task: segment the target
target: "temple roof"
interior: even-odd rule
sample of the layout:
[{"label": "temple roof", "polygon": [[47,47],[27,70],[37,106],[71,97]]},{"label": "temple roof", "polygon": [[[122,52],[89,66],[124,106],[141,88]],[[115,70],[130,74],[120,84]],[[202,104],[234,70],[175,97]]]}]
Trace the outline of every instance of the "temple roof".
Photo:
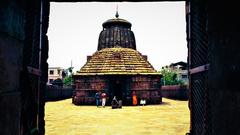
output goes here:
[{"label": "temple roof", "polygon": [[75,75],[134,75],[138,74],[147,75],[160,75],[147,60],[143,57],[141,53],[133,49],[127,48],[115,47],[117,48],[106,48],[99,51],[95,52],[92,56],[87,62]]},{"label": "temple roof", "polygon": [[116,25],[121,25],[126,27],[129,28],[131,27],[131,23],[124,19],[116,18],[112,18],[114,19],[110,19],[104,22],[102,25],[104,28],[110,27]]},{"label": "temple roof", "polygon": [[116,15],[115,13],[115,18],[111,19],[108,20],[103,23],[102,26],[105,28],[118,25],[123,26],[127,28],[131,28],[131,23],[124,19],[120,19],[119,16],[118,12],[118,8],[117,6]]},{"label": "temple roof", "polygon": [[118,45],[124,48],[131,48],[136,50],[136,45],[134,33],[131,30],[131,23],[124,19],[117,18],[119,17],[118,11],[117,10],[115,17],[115,18],[105,21],[102,25],[103,25],[103,29],[100,34],[99,36],[98,43],[98,50],[100,50],[106,48],[112,48],[116,46],[114,45]]}]

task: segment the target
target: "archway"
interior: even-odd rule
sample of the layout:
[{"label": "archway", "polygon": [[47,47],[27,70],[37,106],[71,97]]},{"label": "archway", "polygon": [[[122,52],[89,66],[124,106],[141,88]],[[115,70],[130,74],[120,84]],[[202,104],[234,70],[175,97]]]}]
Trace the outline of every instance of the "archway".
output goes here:
[{"label": "archway", "polygon": [[[49,1],[40,0],[36,1],[24,0],[20,2],[14,0],[10,1],[5,0],[0,2],[0,16],[2,20],[0,24],[1,34],[1,60],[1,71],[4,71],[1,80],[0,106],[5,109],[0,109],[1,119],[0,123],[2,128],[0,132],[4,134],[23,134],[38,130],[40,134],[44,134],[44,108],[43,95],[42,91],[45,87],[47,72],[47,63],[48,47],[47,34],[49,11]],[[199,90],[201,94],[194,93],[201,96],[197,98],[193,96],[191,100],[196,100],[189,105],[193,108],[198,109],[198,101],[200,101],[204,113],[190,110],[197,115],[191,117],[196,117],[200,114],[204,114],[201,119],[192,119],[192,134],[198,134],[199,131],[203,134],[239,134],[238,121],[239,108],[237,107],[239,102],[239,84],[232,78],[238,78],[239,68],[239,21],[234,19],[239,16],[236,7],[237,3],[232,3],[225,1],[219,1],[215,0],[211,1],[192,0],[189,14],[187,18],[188,26],[188,36],[189,44],[189,50],[199,50],[199,46],[206,44],[207,55],[204,59],[208,58],[209,67],[204,63],[196,64],[191,71],[192,75],[196,73],[190,82],[195,82],[196,89],[200,86]],[[21,117],[21,114],[26,114],[34,109],[39,111],[30,116]],[[189,65],[199,60],[190,58],[191,55],[196,55],[189,51]],[[28,94],[37,96],[36,92],[40,94],[35,98],[29,98]],[[79,0],[65,0],[67,2],[75,2]],[[64,0],[51,0],[57,2],[63,2]],[[41,67],[38,66],[39,59],[41,62]],[[25,84],[31,80],[32,84]],[[206,73],[202,76],[197,73]],[[204,130],[195,131],[196,128]],[[13,58],[11,54],[17,54]],[[203,78],[199,80],[197,79],[199,76]],[[40,84],[41,92],[39,88],[38,84]],[[25,105],[33,106],[29,108]],[[202,29],[198,29],[200,25]],[[206,38],[207,36],[207,40],[201,40]],[[214,119],[209,119],[210,116]],[[200,54],[195,58],[202,55]]]},{"label": "archway", "polygon": [[[115,81],[113,81],[113,83],[112,83],[112,88],[111,89],[113,89],[113,91],[111,93],[115,93],[116,91],[114,91],[115,88],[114,87],[116,87],[116,85],[115,85]],[[143,87],[144,85],[142,85]],[[118,76],[116,78],[118,77]],[[185,46],[186,47],[186,46]],[[142,83],[143,84],[143,83]],[[140,86],[141,87],[141,86]],[[140,89],[140,88],[139,88]]]}]

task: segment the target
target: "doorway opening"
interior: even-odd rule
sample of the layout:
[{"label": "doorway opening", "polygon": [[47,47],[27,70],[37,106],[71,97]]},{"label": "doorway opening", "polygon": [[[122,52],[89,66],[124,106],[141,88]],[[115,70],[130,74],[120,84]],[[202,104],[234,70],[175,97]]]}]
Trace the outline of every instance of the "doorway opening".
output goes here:
[{"label": "doorway opening", "polygon": [[[116,96],[117,100],[123,100],[123,96],[124,98],[126,94],[127,96],[126,90],[127,92],[127,86],[125,81],[123,80],[125,79],[120,76],[109,76],[109,83],[108,81],[109,89],[109,99],[113,99],[114,96]],[[111,102],[111,100],[108,101]]]},{"label": "doorway opening", "polygon": [[123,87],[122,89],[123,85],[123,82],[119,79],[114,77],[112,79],[111,78],[109,82],[110,88],[109,87],[110,91],[109,90],[111,96],[111,100],[115,95],[117,99],[122,100],[123,90],[122,92]]},{"label": "doorway opening", "polygon": [[[184,57],[184,61],[187,61],[187,46],[186,39],[185,12],[184,14],[185,8],[184,2],[180,3],[183,5],[181,10],[183,10],[182,19],[179,23],[182,22],[184,26],[176,32],[168,32],[173,29],[177,29],[178,26],[174,26],[176,17],[171,19],[170,23],[166,23],[166,19],[163,19],[156,21],[157,23],[154,27],[150,27],[155,22],[147,17],[151,13],[157,12],[158,6],[152,6],[152,11],[145,10],[147,15],[146,18],[143,18],[134,22],[132,20],[136,17],[143,16],[143,14],[138,14],[139,10],[136,10],[131,16],[129,12],[124,11],[123,7],[119,2],[119,13],[120,17],[128,19],[133,25],[132,30],[135,32],[137,49],[142,53],[147,54],[149,60],[157,70],[161,70],[161,66],[166,66],[158,64],[162,61],[166,62],[163,64],[169,65],[173,62],[179,61],[182,59],[176,59],[172,61],[165,61],[168,56],[172,58],[176,56],[180,57]],[[102,22],[114,16],[115,12],[115,2],[112,8],[112,12],[105,11],[106,7],[98,11],[107,12],[107,14],[102,21],[99,17],[104,15],[94,15],[95,18],[98,18],[98,23],[93,24],[94,21],[90,21],[86,20],[95,12],[89,12],[92,10],[87,10],[88,13],[86,17],[86,12],[80,12],[84,17],[77,16],[67,12],[66,8],[62,11],[60,15],[65,17],[70,16],[74,16],[78,25],[83,25],[83,28],[72,27],[74,21],[70,21],[70,19],[63,19],[56,21],[56,23],[60,22],[63,24],[69,24],[58,28],[52,28],[57,25],[51,24],[51,12],[54,12],[53,6],[54,4],[62,6],[63,3],[51,3],[50,21],[50,25],[49,30],[54,29],[58,30],[62,29],[64,31],[55,33],[55,34],[49,33],[49,43],[50,49],[49,56],[49,66],[51,62],[55,62],[60,65],[61,62],[65,63],[69,63],[75,57],[77,58],[73,60],[73,66],[75,71],[80,69],[82,64],[83,66],[86,61],[86,56],[92,54],[96,51],[97,47],[96,45],[99,34],[102,28],[101,27]],[[124,84],[127,84],[129,79],[128,77],[114,76],[113,78],[111,75],[109,82],[108,81],[109,87],[108,93],[111,100],[115,94],[119,99],[125,100],[126,95],[131,95],[131,91],[128,90],[130,86]],[[177,43],[170,45],[167,42],[174,41],[173,37],[179,37],[185,41],[183,46],[179,47],[180,42],[176,41]],[[142,83],[137,84],[138,89],[148,87],[148,83],[145,83],[143,79]],[[94,37],[95,43],[90,43],[89,39],[87,40],[77,41],[74,39],[87,39],[88,36]],[[69,30],[85,31],[85,33],[70,34]],[[164,14],[169,17],[174,14],[170,11],[166,13],[158,11],[159,14]],[[55,43],[52,41],[51,35],[55,36],[59,33],[60,38],[56,38]],[[92,30],[95,25],[99,26],[98,30],[94,30],[98,34],[92,34]],[[57,39],[59,40],[58,45],[63,44],[55,49],[51,48],[55,45],[56,46]],[[141,6],[149,3],[136,3],[142,11]],[[179,55],[179,53],[184,46],[184,55],[184,56]],[[154,37],[147,41],[140,41],[140,39],[148,38],[149,37]],[[92,84],[84,82],[81,84],[87,87]],[[52,58],[55,52],[56,55],[58,51],[60,56],[54,56],[56,60]],[[132,10],[135,3],[131,3],[129,8]],[[70,54],[74,54],[70,58],[67,54],[68,50],[69,49]],[[90,101],[95,100],[92,98],[87,98],[82,99]],[[162,127],[162,125],[159,125],[154,122],[152,122],[158,126],[151,128]],[[92,7],[96,8],[97,3],[93,3]],[[165,30],[165,33],[161,34],[158,32]],[[189,131],[189,126],[184,132],[185,133]],[[160,26],[164,23],[168,24],[163,27]],[[157,40],[160,36],[163,40],[161,41]],[[165,50],[168,46],[172,46],[172,48],[167,48],[170,50]],[[83,57],[79,57],[80,53],[85,55]],[[86,5],[80,8],[85,8],[88,3],[83,3]],[[149,92],[148,95],[155,96],[155,95]],[[78,10],[71,8],[75,13]],[[151,84],[156,86],[160,84],[151,83]],[[46,127],[48,124],[48,117],[46,121]],[[93,25],[86,25],[85,21],[86,22]],[[139,27],[137,22],[141,22],[141,26],[140,24]],[[71,129],[78,131],[81,129]],[[75,34],[79,37],[74,38]],[[65,57],[69,59],[64,61],[64,60]],[[132,114],[136,113],[134,109]],[[151,32],[152,29],[156,30],[153,32]],[[188,108],[186,103],[185,109]],[[187,113],[186,118],[190,115]],[[179,34],[180,30],[183,34]],[[74,46],[78,46],[78,48],[74,48]],[[84,92],[77,94],[84,94],[85,90]],[[68,110],[63,108],[62,108],[62,110]],[[174,10],[173,6],[170,7]],[[65,68],[69,68],[66,65]],[[162,101],[167,103],[168,101]],[[47,132],[49,131],[47,126]],[[56,15],[52,17],[57,17]],[[150,24],[146,22],[151,22]],[[60,41],[61,38],[63,41]],[[48,107],[48,104],[45,105]],[[94,45],[92,48],[92,44]],[[159,46],[164,45],[161,47]],[[80,130],[84,131],[83,129]]]}]

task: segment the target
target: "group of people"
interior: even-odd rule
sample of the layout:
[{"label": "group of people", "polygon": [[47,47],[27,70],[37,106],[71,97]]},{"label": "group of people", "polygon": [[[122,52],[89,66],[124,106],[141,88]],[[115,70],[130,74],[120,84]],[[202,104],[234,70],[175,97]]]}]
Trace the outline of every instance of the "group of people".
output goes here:
[{"label": "group of people", "polygon": [[[106,104],[107,96],[108,95],[104,92],[100,93],[99,91],[97,92],[96,92],[95,96],[96,102],[96,106],[99,107],[100,105],[104,108]],[[117,96],[114,96],[111,103],[112,107],[112,109],[118,108],[122,108],[122,101],[120,100],[118,101],[116,97]]]},{"label": "group of people", "polygon": [[[102,108],[103,107],[104,108],[106,104],[107,96],[108,95],[104,92],[100,93],[100,91],[96,92],[95,96],[96,102],[96,106],[99,107],[101,103]],[[118,108],[122,108],[122,102],[121,100],[117,100],[116,96],[114,96],[111,103],[112,107],[112,109]],[[132,100],[133,100],[132,104],[135,106],[138,104],[137,97],[134,91],[133,94]],[[146,100],[144,98],[140,100],[140,104],[144,106],[146,104]]]},{"label": "group of people", "polygon": [[106,96],[107,96],[105,92],[102,93],[98,92],[95,94],[96,103],[97,107],[99,107],[101,103],[102,107],[105,107],[106,103]]}]

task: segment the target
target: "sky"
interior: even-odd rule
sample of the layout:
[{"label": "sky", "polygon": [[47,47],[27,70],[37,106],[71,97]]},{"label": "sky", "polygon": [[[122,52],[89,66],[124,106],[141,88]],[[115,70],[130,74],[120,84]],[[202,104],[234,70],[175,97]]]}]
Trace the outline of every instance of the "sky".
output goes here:
[{"label": "sky", "polygon": [[115,18],[116,8],[118,4],[118,7],[119,18],[125,19],[130,22],[131,22],[132,26],[131,30],[134,32],[137,50],[142,54],[148,56],[148,60],[156,70],[160,70],[162,66],[165,66],[180,61],[187,62],[187,48],[186,33],[185,10],[185,2],[106,2],[86,2],[64,3],[59,3],[51,2],[50,7],[49,28],[47,33],[49,40],[49,57],[48,59],[49,67],[57,67],[68,68],[72,65],[74,67],[73,71],[75,72],[81,68],[86,63],[87,55],[92,55],[97,51],[98,39],[100,33],[102,29],[102,23],[109,19]]}]

